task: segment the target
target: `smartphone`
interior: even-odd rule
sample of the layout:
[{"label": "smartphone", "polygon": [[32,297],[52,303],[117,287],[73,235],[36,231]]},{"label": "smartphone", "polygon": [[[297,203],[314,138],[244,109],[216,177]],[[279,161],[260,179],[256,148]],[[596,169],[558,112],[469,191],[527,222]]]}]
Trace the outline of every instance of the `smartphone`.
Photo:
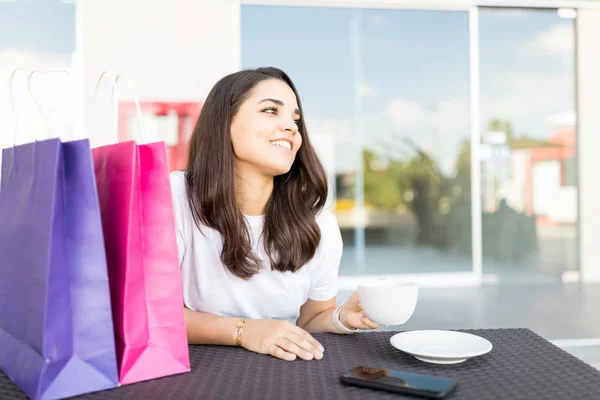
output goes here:
[{"label": "smartphone", "polygon": [[359,366],[346,373],[340,378],[343,383],[351,385],[376,389],[405,394],[409,394],[436,399],[441,399],[448,395],[457,385],[455,381],[448,379],[407,372],[388,369],[365,366]]}]

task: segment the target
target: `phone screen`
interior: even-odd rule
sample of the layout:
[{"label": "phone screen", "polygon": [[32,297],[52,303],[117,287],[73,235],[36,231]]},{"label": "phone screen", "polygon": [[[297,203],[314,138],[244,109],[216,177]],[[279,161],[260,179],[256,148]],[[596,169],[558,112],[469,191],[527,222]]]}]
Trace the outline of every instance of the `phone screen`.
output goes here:
[{"label": "phone screen", "polygon": [[[365,386],[376,387],[385,386],[395,391],[419,393],[435,395],[439,396],[447,394],[455,386],[456,382],[449,379],[406,372],[388,369],[363,366],[359,366],[350,371],[343,376],[348,383],[355,383],[364,382]],[[370,383],[375,385],[368,385]]]}]

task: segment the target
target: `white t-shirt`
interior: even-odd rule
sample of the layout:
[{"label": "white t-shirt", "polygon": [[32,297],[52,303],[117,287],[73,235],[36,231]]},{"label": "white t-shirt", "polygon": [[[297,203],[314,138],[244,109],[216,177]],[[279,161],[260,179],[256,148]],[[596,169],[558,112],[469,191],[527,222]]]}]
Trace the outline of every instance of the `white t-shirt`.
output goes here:
[{"label": "white t-shirt", "polygon": [[343,244],[336,218],[330,211],[323,210],[316,218],[321,231],[321,241],[312,260],[295,273],[272,271],[261,238],[264,216],[246,216],[251,233],[253,251],[263,262],[258,273],[249,280],[244,280],[233,275],[223,264],[220,258],[223,244],[222,236],[214,229],[201,225],[202,232],[194,222],[187,199],[184,172],[178,171],[170,174],[175,215],[180,267],[183,281],[184,299],[185,306],[193,310],[222,316],[243,317],[254,319],[282,319],[295,324],[299,316],[300,308],[307,300],[324,301],[335,297],[337,293],[337,279]]}]

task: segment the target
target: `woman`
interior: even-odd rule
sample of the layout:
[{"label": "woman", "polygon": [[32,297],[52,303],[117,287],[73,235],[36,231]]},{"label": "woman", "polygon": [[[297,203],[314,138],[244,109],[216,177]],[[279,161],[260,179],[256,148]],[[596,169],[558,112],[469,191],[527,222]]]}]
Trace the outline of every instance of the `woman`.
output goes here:
[{"label": "woman", "polygon": [[357,329],[374,329],[379,327],[363,315],[356,292],[341,307],[336,307],[336,282],[342,250],[341,236],[334,214],[323,210],[327,194],[326,176],[306,132],[300,99],[290,77],[276,68],[261,68],[234,73],[220,80],[208,95],[190,141],[189,165],[186,172],[172,172],[171,179],[176,217],[180,264],[183,279],[186,325],[189,342],[193,344],[239,345],[251,351],[271,355],[285,360],[322,358],[324,349],[308,332],[352,333]]}]

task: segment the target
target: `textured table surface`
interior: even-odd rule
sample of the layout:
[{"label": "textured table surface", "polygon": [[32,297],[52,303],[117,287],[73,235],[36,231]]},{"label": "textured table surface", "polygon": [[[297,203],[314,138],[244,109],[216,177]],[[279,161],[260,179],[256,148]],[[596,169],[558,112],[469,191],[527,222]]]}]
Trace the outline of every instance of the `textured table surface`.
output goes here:
[{"label": "textured table surface", "polygon": [[[512,399],[570,399],[600,399],[600,372],[527,329],[465,330],[491,340],[494,348],[490,353],[456,365],[435,365],[422,362],[392,347],[388,341],[394,332],[373,332],[344,336],[321,334],[314,335],[325,347],[325,357],[319,361],[302,361],[286,362],[267,356],[251,353],[242,349],[217,346],[190,346],[192,372],[78,397],[84,399],[245,399],[368,399],[375,398],[388,399],[415,398],[368,389],[346,386],[339,381],[341,374],[361,364],[445,377],[458,380],[458,387],[447,399]],[[27,398],[4,374],[0,373],[0,400]]]}]

